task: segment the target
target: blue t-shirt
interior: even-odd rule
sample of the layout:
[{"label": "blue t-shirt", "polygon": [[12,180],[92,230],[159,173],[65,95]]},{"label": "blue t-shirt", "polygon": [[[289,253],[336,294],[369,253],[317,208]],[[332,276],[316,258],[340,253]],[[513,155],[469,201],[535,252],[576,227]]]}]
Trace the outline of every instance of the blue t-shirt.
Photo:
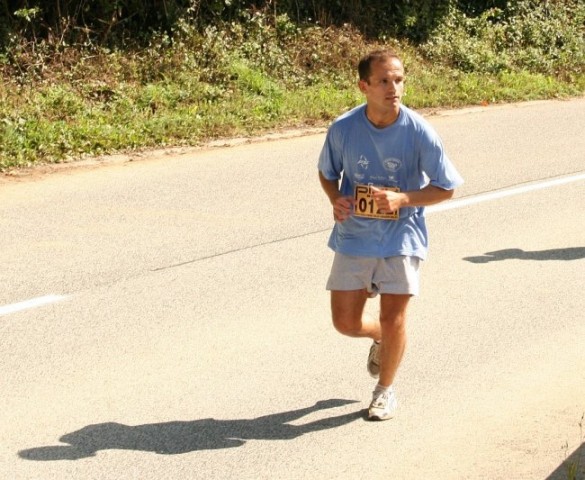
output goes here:
[{"label": "blue t-shirt", "polygon": [[[336,119],[329,128],[317,167],[327,180],[341,180],[340,193],[353,196],[355,184],[396,187],[403,191],[417,191],[430,184],[449,191],[462,184],[463,180],[445,153],[441,140],[433,128],[422,116],[401,104],[398,119],[390,126],[383,128],[375,128],[366,117],[366,105],[362,104]],[[423,207],[409,207],[400,209],[399,220],[384,220],[351,216],[342,223],[336,222],[327,245],[335,251],[346,255],[376,257],[386,257],[402,255],[418,257],[425,260],[428,247],[428,239]]]}]

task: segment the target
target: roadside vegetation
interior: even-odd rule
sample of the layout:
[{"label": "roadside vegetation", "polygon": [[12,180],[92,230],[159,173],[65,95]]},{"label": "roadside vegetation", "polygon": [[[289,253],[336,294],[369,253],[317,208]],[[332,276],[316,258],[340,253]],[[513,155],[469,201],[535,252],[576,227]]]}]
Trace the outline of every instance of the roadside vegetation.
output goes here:
[{"label": "roadside vegetation", "polygon": [[443,1],[439,23],[417,14],[403,15],[401,29],[365,22],[347,22],[301,17],[277,9],[276,2],[267,2],[263,9],[243,7],[203,18],[194,1],[162,29],[150,28],[145,36],[95,37],[93,27],[60,22],[61,30],[47,28],[41,7],[21,8],[12,13],[16,26],[4,32],[0,52],[0,172],[42,162],[66,162],[89,156],[157,147],[197,145],[211,139],[258,134],[269,130],[308,126],[325,126],[337,115],[363,101],[356,87],[356,62],[363,53],[375,47],[393,47],[403,58],[408,76],[404,103],[416,109],[451,108],[472,105],[580,96],[585,93],[585,3],[581,1],[549,1],[521,0],[504,2],[485,2],[484,9],[461,8],[456,1]]}]

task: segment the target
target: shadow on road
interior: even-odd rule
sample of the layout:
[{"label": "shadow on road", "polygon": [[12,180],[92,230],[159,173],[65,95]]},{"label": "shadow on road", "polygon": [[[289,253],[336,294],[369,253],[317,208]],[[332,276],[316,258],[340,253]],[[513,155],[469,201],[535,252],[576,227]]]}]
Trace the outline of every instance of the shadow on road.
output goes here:
[{"label": "shadow on road", "polygon": [[160,454],[180,454],[194,451],[230,448],[242,446],[249,440],[291,440],[307,433],[339,427],[364,417],[363,410],[317,420],[301,425],[292,425],[288,423],[297,420],[306,415],[321,410],[342,406],[357,402],[352,400],[332,399],[318,402],[311,407],[244,420],[218,420],[211,418],[192,421],[177,421],[164,423],[130,426],[117,423],[106,423],[90,425],[61,437],[59,441],[69,444],[39,447],[20,451],[19,455],[22,459],[41,461],[74,460],[95,456],[97,451],[109,449],[121,449],[154,452]]},{"label": "shadow on road", "polygon": [[585,480],[585,443],[582,443],[580,447],[574,452],[549,475],[545,480]]},{"label": "shadow on road", "polygon": [[506,249],[490,252],[486,252],[483,256],[465,257],[463,259],[472,263],[488,263],[494,261],[498,261],[514,259],[543,261],[548,260],[576,260],[585,258],[585,247],[575,247],[573,248],[566,248],[536,251],[525,251],[521,249]]}]

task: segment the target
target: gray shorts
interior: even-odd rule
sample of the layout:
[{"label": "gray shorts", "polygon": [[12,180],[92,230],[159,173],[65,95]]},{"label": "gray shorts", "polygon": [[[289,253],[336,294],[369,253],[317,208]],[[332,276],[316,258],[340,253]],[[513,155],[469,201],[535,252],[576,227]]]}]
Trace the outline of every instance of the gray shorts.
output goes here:
[{"label": "gray shorts", "polygon": [[335,253],[331,272],[326,286],[327,290],[339,290],[344,291],[365,289],[373,296],[378,293],[383,294],[404,294],[419,295],[419,265],[420,261],[419,257],[399,256],[382,258],[351,256]]}]

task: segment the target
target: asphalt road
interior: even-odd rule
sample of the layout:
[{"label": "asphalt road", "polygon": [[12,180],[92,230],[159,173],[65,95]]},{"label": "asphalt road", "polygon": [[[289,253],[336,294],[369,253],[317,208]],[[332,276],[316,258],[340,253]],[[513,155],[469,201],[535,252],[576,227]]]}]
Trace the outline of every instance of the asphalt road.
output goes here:
[{"label": "asphalt road", "polygon": [[565,467],[578,461],[585,477],[585,216],[585,99],[460,110],[429,116],[466,181],[451,202],[430,210],[431,253],[422,270],[422,292],[410,308],[408,349],[396,383],[400,409],[395,419],[377,424],[363,420],[373,384],[364,367],[370,342],[342,337],[330,326],[329,299],[324,287],[332,256],[326,245],[332,214],[317,182],[316,163],[324,133],[299,137],[70,170],[18,181],[3,179],[0,183],[0,479],[447,479],[566,479]]}]

